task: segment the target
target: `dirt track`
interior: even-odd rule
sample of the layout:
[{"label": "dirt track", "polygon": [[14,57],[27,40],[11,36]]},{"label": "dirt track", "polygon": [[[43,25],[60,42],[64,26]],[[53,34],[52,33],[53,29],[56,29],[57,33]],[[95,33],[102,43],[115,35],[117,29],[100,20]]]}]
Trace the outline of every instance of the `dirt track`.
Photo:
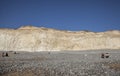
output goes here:
[{"label": "dirt track", "polygon": [[[25,52],[19,52],[19,54],[13,54],[13,52],[7,52],[9,53],[9,57],[0,57],[0,76],[119,76],[120,74],[120,50],[99,50],[95,51],[84,51],[74,52],[70,51],[68,52],[64,51],[60,52],[37,52],[33,53]],[[101,57],[101,53],[109,53],[111,57],[102,59]],[[2,53],[1,51],[0,53]]]}]

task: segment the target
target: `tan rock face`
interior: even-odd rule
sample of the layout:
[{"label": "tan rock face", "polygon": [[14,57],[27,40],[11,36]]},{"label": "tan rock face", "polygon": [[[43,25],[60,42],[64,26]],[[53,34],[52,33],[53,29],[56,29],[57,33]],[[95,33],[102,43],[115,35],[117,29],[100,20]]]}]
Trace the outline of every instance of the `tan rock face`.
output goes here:
[{"label": "tan rock face", "polygon": [[74,50],[72,51],[81,50],[100,49],[120,49],[120,31],[111,31],[95,33],[94,32],[78,31],[79,32],[63,31],[57,30],[45,28],[41,28],[30,26],[25,26],[27,27],[22,27],[18,29],[14,30],[15,29],[0,29],[0,50],[3,51],[29,51],[33,52],[38,51],[60,51]]}]

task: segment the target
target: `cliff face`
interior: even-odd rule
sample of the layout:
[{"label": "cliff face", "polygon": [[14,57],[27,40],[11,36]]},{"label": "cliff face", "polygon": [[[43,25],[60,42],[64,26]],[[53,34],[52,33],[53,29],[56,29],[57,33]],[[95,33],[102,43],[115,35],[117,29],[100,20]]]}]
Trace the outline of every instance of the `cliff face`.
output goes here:
[{"label": "cliff face", "polygon": [[31,52],[38,51],[53,51],[74,50],[72,51],[81,50],[100,49],[120,49],[120,31],[115,30],[113,31],[102,32],[96,33],[92,32],[80,31],[76,32],[64,31],[57,30],[45,28],[39,28],[31,26],[25,26],[27,27],[22,27],[18,29],[14,30],[15,29],[0,29],[0,50],[3,51],[33,51]]}]

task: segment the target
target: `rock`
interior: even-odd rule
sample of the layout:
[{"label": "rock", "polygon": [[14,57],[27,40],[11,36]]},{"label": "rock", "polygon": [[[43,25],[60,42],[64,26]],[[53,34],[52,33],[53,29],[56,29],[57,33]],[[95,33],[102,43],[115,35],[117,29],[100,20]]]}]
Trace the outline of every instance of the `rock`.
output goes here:
[{"label": "rock", "polygon": [[120,31],[115,30],[104,32],[100,32],[94,33],[96,32],[80,31],[73,32],[71,31],[64,31],[40,27],[42,28],[30,26],[25,26],[17,29],[0,29],[0,50],[7,51],[13,50],[14,51],[28,51],[32,52],[41,51],[63,51],[71,50],[75,51],[80,50],[100,49],[120,49]]}]

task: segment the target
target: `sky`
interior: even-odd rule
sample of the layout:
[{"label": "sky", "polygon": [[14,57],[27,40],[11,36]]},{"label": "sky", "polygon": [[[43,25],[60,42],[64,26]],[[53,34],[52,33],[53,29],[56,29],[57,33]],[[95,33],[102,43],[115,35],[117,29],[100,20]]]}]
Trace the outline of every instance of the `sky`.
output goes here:
[{"label": "sky", "polygon": [[0,0],[0,28],[19,28],[20,26],[31,25],[35,26],[40,27],[52,28],[62,30],[67,30],[74,31],[87,30],[95,32],[99,32],[111,30],[120,30],[120,0]]}]

